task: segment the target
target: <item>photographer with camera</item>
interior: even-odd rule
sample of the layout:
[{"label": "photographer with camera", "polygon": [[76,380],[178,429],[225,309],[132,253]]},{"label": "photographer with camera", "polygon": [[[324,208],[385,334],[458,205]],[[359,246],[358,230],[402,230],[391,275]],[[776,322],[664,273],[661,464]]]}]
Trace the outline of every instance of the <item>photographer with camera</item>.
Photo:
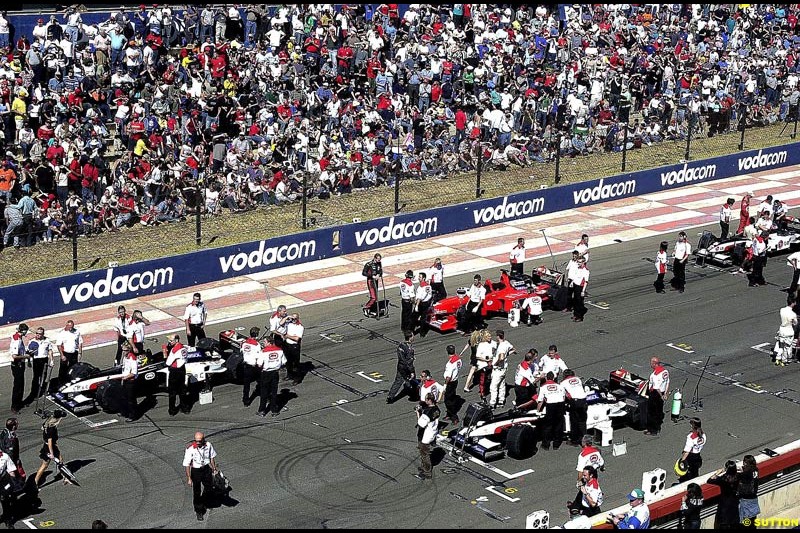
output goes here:
[{"label": "photographer with camera", "polygon": [[600,507],[603,502],[603,494],[598,482],[597,475],[597,471],[593,466],[587,465],[582,469],[581,476],[576,484],[578,491],[574,501],[566,503],[568,508],[572,514],[579,514],[590,517],[599,514],[601,511]]}]

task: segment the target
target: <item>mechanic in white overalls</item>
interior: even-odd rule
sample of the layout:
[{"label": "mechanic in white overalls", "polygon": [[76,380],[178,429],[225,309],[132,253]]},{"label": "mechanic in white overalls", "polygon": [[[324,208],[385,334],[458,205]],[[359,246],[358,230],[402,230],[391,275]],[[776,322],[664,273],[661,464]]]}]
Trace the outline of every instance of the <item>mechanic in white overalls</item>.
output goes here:
[{"label": "mechanic in white overalls", "polygon": [[798,321],[798,318],[794,310],[795,299],[791,295],[787,300],[787,305],[780,310],[780,314],[781,324],[778,331],[776,339],[777,341],[774,348],[775,356],[775,366],[784,366],[788,363],[791,356],[792,346],[795,334],[795,327]]}]

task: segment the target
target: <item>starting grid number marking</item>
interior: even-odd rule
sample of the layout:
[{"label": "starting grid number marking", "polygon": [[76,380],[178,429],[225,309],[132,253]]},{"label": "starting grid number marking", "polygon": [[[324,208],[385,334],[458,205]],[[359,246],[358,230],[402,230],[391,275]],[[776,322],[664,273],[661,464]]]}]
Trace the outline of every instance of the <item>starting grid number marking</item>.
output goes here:
[{"label": "starting grid number marking", "polygon": [[674,343],[669,343],[665,345],[688,354],[695,353],[692,346],[684,343],[672,344]]},{"label": "starting grid number marking", "polygon": [[521,498],[513,498],[503,493],[513,494],[519,491],[517,489],[512,487],[506,488],[501,492],[498,491],[496,486],[486,487],[486,490],[493,494],[502,498],[512,503],[515,503],[521,501]]},{"label": "starting grid number marking", "polygon": [[330,341],[334,343],[342,343],[343,341],[343,335],[339,334],[323,334],[325,333],[319,335],[321,337]]},{"label": "starting grid number marking", "polygon": [[586,304],[602,310],[608,310],[610,307],[608,303],[603,301],[596,302],[590,301],[586,301]]},{"label": "starting grid number marking", "polygon": [[355,374],[374,383],[379,383],[383,381],[382,379],[383,375],[377,372],[373,372],[368,375],[361,371]]},{"label": "starting grid number marking", "polygon": [[755,383],[741,383],[737,382],[732,385],[741,388],[757,394],[763,394],[767,392],[759,385]]},{"label": "starting grid number marking", "polygon": [[51,527],[55,525],[55,522],[51,520],[47,520],[49,521],[43,521],[39,523],[39,526],[45,528],[47,528]]}]

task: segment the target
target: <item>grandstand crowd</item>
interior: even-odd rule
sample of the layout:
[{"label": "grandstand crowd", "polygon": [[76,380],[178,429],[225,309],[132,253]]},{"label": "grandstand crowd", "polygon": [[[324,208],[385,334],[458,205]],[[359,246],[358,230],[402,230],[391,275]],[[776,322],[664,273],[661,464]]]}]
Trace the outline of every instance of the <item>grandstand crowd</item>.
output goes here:
[{"label": "grandstand crowd", "polygon": [[731,12],[726,5],[679,4],[538,6],[483,4],[412,4],[402,13],[398,4],[335,6],[323,4],[271,6],[221,5],[180,9],[158,5],[121,7],[100,24],[84,24],[80,9],[41,18],[28,36],[12,34],[9,16],[0,15],[0,114],[2,118],[0,200],[4,211],[3,246],[22,246],[122,229],[135,223],[156,224],[177,221],[198,212],[213,215],[294,201],[302,195],[324,198],[389,184],[397,178],[436,179],[475,169],[480,156],[488,167],[500,169],[551,160],[559,150],[562,158],[638,147],[694,135],[711,136],[744,127],[767,125],[797,117],[800,37],[796,34],[797,8],[759,3]]}]

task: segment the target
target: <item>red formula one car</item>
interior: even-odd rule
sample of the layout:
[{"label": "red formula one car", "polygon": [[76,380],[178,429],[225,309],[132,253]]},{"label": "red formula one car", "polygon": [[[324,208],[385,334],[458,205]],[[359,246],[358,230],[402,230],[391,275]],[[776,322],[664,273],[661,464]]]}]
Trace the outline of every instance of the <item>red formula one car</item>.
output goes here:
[{"label": "red formula one car", "polygon": [[[481,317],[487,317],[497,315],[507,316],[508,312],[514,307],[515,302],[523,300],[535,294],[541,297],[544,306],[551,301],[552,290],[560,286],[563,280],[563,274],[543,266],[534,270],[531,276],[525,275],[518,278],[511,278],[506,270],[501,270],[499,282],[492,282],[489,278],[485,282],[486,296],[481,311]],[[468,299],[467,288],[458,288],[455,296],[448,297],[431,306],[427,319],[427,323],[430,328],[443,332],[456,331],[458,324],[458,312],[464,312],[464,307]]]}]

